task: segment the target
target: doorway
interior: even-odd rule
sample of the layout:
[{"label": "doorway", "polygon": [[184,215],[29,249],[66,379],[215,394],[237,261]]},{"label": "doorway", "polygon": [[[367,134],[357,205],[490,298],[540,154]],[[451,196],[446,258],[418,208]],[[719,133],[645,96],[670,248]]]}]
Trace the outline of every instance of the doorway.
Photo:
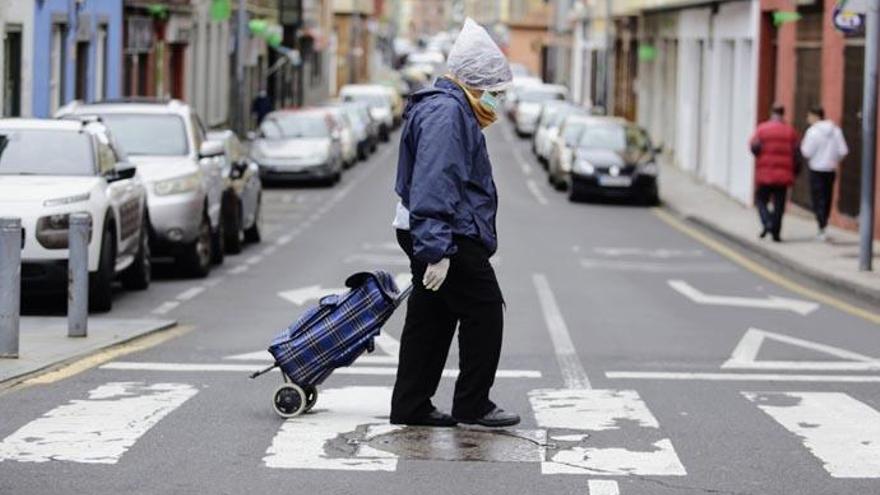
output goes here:
[{"label": "doorway", "polygon": [[4,41],[4,57],[3,78],[4,82],[3,101],[3,115],[7,117],[16,117],[21,116],[21,90],[22,34],[22,30],[21,26],[5,26],[6,35]]}]

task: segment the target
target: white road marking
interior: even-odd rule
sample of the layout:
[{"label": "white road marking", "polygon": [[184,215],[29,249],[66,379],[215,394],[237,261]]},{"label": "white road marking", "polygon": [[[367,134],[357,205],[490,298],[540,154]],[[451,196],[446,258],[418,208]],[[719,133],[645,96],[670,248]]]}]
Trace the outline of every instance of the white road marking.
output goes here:
[{"label": "white road marking", "polygon": [[179,306],[180,302],[178,301],[166,301],[161,304],[156,308],[152,310],[152,313],[162,315],[166,314],[174,309]]},{"label": "white road marking", "polygon": [[576,350],[570,336],[569,331],[545,274],[533,274],[533,282],[535,286],[546,324],[566,388],[573,389],[586,389],[591,388],[590,382],[577,354]]},{"label": "white road marking", "polygon": [[588,495],[620,495],[619,487],[617,482],[612,480],[588,480]]},{"label": "white road marking", "polygon": [[524,159],[519,149],[514,149],[513,153],[516,160],[520,165],[522,172],[527,176],[531,175],[532,169],[528,161]]},{"label": "white road marking", "polygon": [[291,194],[284,194],[281,198],[281,203],[286,204],[293,202],[294,198],[295,197]]},{"label": "white road marking", "polygon": [[653,249],[624,247],[596,247],[592,250],[597,254],[610,257],[639,257],[665,259],[702,257],[704,252],[698,249],[686,250],[670,248],[657,248]]},{"label": "white road marking", "polygon": [[785,382],[840,383],[880,383],[880,376],[862,375],[823,375],[789,374],[741,373],[686,372],[606,371],[605,376],[609,379],[654,380],[734,381]]},{"label": "white road marking", "polygon": [[393,266],[409,266],[410,263],[408,258],[402,254],[398,255],[378,254],[365,253],[361,254],[356,254],[348,256],[343,259],[343,262],[348,264],[355,263],[359,263],[368,265]]},{"label": "white road marking", "polygon": [[[150,371],[201,372],[237,372],[248,373],[260,370],[265,366],[257,364],[196,363],[148,362],[115,361],[100,366],[100,369],[109,370]],[[377,376],[396,376],[396,368],[392,367],[360,366],[356,365],[349,367],[337,368],[332,373],[342,375]],[[496,378],[508,378],[535,379],[543,377],[539,370],[511,370],[501,369],[496,372]],[[458,369],[443,369],[442,377],[454,378],[458,376]]]},{"label": "white road marking", "polygon": [[395,283],[399,290],[403,291],[407,286],[411,285],[412,279],[412,274],[409,272],[401,272],[394,277]]},{"label": "white road marking", "polygon": [[695,263],[669,263],[642,261],[627,261],[598,258],[581,258],[580,263],[583,268],[594,270],[602,270],[632,272],[661,273],[680,273],[684,272],[699,273],[725,273],[737,271],[735,267],[731,265],[719,262]]},{"label": "white road marking", "polygon": [[249,265],[253,265],[257,264],[262,261],[263,257],[262,255],[255,255],[245,260],[245,263]]},{"label": "white road marking", "polygon": [[227,273],[235,275],[243,273],[250,269],[250,266],[246,264],[241,264],[243,265],[238,265],[228,269]]},{"label": "white road marking", "polygon": [[529,190],[535,198],[538,203],[542,205],[547,205],[548,201],[539,187],[536,181],[532,179],[527,179],[526,183]]},{"label": "white road marking", "polygon": [[367,251],[374,250],[381,250],[399,252],[401,248],[400,248],[398,244],[394,242],[386,242],[382,243],[362,243],[362,249]]},{"label": "white road marking", "polygon": [[743,392],[744,396],[801,440],[808,450],[821,461],[826,471],[834,478],[880,478],[880,412],[844,393],[822,392]]},{"label": "white road marking", "polygon": [[[268,363],[274,362],[274,357],[267,351],[259,351],[255,352],[227,356],[223,358],[227,360],[248,361],[256,361]],[[371,354],[364,354],[357,359],[356,364],[362,364],[385,365],[394,365],[398,364],[398,360],[397,356],[387,356]]]},{"label": "white road marking", "polygon": [[115,464],[126,451],[143,435],[163,418],[198,392],[192,385],[177,383],[157,383],[152,385],[136,382],[116,382],[102,385],[90,391],[88,399],[71,401],[50,411],[41,417],[27,424],[0,442],[0,461],[9,460],[29,462],[66,461],[85,463]]},{"label": "white road marking", "polygon": [[[861,354],[836,347],[807,340],[762,330],[755,328],[750,328],[744,335],[732,353],[730,358],[720,367],[727,369],[795,370],[800,371],[810,370],[819,371],[875,371],[880,370],[880,360]],[[832,356],[841,360],[813,361],[774,361],[766,360],[758,361],[757,357],[761,347],[765,340],[771,340],[789,345]]]},{"label": "white road marking", "polygon": [[[619,431],[620,435],[613,435],[622,445],[626,445],[627,440],[646,436],[657,437],[660,425],[635,390],[566,389],[530,391],[529,398],[539,427],[590,432],[609,431]],[[561,449],[548,460],[542,463],[542,474],[642,475],[647,476],[683,476],[687,474],[668,438],[662,438],[652,443],[652,448],[646,450],[643,445],[630,449],[623,447],[597,447],[578,445]],[[603,438],[611,438],[606,433]]]},{"label": "white road marking", "polygon": [[197,286],[186,290],[181,293],[177,295],[176,299],[180,301],[186,301],[190,300],[194,298],[200,294],[205,291],[205,287],[201,286]]},{"label": "white road marking", "polygon": [[348,289],[342,288],[323,288],[319,285],[314,285],[287,291],[279,292],[278,296],[297,305],[301,306],[305,303],[313,300],[317,300],[325,296],[333,294],[339,294],[344,292]]},{"label": "white road marking", "polygon": [[267,247],[261,252],[261,255],[265,257],[270,255],[274,253],[276,251],[277,247],[273,245],[271,245]]},{"label": "white road marking", "polygon": [[399,356],[400,346],[399,341],[387,333],[382,331],[374,340],[376,346],[387,355],[396,357]]},{"label": "white road marking", "polygon": [[293,239],[293,235],[289,234],[285,234],[277,239],[275,242],[276,245],[281,246],[288,244]]},{"label": "white road marking", "polygon": [[792,311],[803,316],[807,315],[818,309],[819,304],[814,302],[780,297],[772,296],[768,298],[753,298],[729,296],[718,296],[705,294],[682,280],[669,280],[668,285],[697,304],[769,309]]},{"label": "white road marking", "polygon": [[370,471],[395,471],[397,464],[397,455],[381,451],[359,442],[349,445],[345,443],[334,452],[332,441],[347,433],[354,434],[358,428],[368,425],[386,426],[391,394],[390,387],[346,387],[346,388],[321,390],[317,408],[330,410],[328,414],[309,414],[284,422],[263,459],[266,466],[271,468]]},{"label": "white road marking", "polygon": [[224,282],[224,277],[222,276],[217,276],[219,277],[212,278],[204,282],[203,285],[208,288],[212,288]]}]

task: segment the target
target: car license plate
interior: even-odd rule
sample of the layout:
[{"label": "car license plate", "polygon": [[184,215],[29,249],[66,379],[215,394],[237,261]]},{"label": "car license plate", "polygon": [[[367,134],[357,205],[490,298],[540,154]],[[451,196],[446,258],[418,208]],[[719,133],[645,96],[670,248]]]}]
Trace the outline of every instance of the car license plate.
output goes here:
[{"label": "car license plate", "polygon": [[627,187],[631,186],[632,181],[631,177],[625,176],[599,176],[599,185],[605,187]]}]

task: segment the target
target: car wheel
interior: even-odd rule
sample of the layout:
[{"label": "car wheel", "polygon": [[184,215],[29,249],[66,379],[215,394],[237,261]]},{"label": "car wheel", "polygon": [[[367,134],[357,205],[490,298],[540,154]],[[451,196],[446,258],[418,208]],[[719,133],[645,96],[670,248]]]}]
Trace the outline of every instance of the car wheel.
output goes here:
[{"label": "car wheel", "polygon": [[145,216],[140,234],[138,250],[135,256],[134,262],[125,271],[122,276],[122,286],[128,290],[144,290],[148,288],[151,282],[152,272],[148,219]]},{"label": "car wheel", "polygon": [[660,200],[658,192],[654,190],[645,195],[642,199],[642,203],[646,206],[655,207],[660,205]]},{"label": "car wheel", "polygon": [[199,231],[197,239],[185,246],[184,252],[176,259],[182,270],[197,278],[201,278],[206,277],[209,273],[211,268],[212,252],[212,236],[209,219],[206,212],[204,213],[199,227]]},{"label": "car wheel", "polygon": [[240,202],[236,200],[230,200],[229,210],[225,216],[225,249],[227,253],[233,254],[237,254],[242,251],[243,243],[243,233],[242,208]]},{"label": "car wheel", "polygon": [[218,222],[217,228],[212,230],[211,237],[211,262],[216,265],[220,265],[224,262],[225,254],[225,224],[222,215]]},{"label": "car wheel", "polygon": [[390,134],[389,129],[384,124],[380,129],[380,138],[382,142],[388,142],[390,139]]},{"label": "car wheel", "polygon": [[91,311],[98,312],[109,312],[112,308],[112,284],[114,277],[116,256],[115,247],[115,235],[112,229],[105,227],[102,237],[99,262],[97,272],[89,275],[89,307]]},{"label": "car wheel", "polygon": [[247,243],[257,243],[261,242],[262,216],[261,212],[262,208],[261,194],[258,198],[258,202],[255,214],[254,222],[252,226],[244,231],[244,238]]}]

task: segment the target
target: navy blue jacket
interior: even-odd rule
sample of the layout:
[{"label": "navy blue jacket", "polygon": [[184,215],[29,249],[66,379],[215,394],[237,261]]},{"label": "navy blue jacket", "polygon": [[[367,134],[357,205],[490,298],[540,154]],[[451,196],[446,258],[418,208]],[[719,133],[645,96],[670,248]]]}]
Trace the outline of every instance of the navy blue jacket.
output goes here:
[{"label": "navy blue jacket", "polygon": [[491,255],[497,250],[496,219],[498,200],[484,135],[462,89],[449,79],[439,78],[434,87],[417,92],[411,96],[405,112],[405,121],[400,142],[396,186],[395,190],[410,213],[410,229],[413,240],[414,256],[422,262],[434,263],[457,252],[453,235],[466,236],[482,243]]}]

